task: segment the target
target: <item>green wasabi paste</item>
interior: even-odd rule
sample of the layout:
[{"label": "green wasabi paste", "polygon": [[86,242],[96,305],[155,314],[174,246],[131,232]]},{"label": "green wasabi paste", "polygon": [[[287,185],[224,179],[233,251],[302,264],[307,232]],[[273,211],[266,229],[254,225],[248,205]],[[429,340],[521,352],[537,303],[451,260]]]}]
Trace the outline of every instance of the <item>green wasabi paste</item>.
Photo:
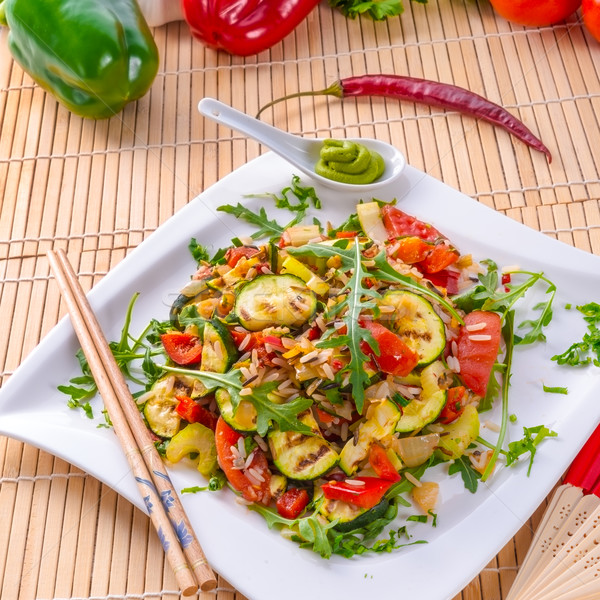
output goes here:
[{"label": "green wasabi paste", "polygon": [[315,172],[324,177],[338,182],[354,184],[368,184],[378,179],[383,173],[385,169],[385,162],[379,153],[370,150],[361,144],[345,140],[326,139],[320,151],[320,158],[315,167]]}]

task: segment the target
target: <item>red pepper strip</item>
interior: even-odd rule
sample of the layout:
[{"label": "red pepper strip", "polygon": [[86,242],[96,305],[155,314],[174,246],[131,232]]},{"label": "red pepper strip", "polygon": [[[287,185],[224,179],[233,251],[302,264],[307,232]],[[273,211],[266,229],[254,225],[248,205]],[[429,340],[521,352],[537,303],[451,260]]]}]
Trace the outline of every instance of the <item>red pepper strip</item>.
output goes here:
[{"label": "red pepper strip", "polygon": [[357,477],[352,480],[356,485],[347,482],[347,480],[339,481],[331,480],[321,486],[325,497],[329,499],[338,500],[363,508],[368,509],[372,508],[377,505],[394,482],[374,477]]},{"label": "red pepper strip", "polygon": [[275,100],[262,107],[257,115],[270,106],[280,101],[302,96],[330,95],[340,98],[366,96],[381,96],[420,103],[441,108],[454,110],[473,117],[479,118],[504,129],[531,147],[545,154],[550,163],[552,159],[550,151],[522,122],[502,107],[479,95],[464,88],[450,84],[412,77],[386,74],[378,74],[345,78],[337,81],[324,90],[296,93]]},{"label": "red pepper strip", "polygon": [[306,489],[290,488],[279,497],[276,502],[276,507],[279,514],[283,517],[289,519],[296,519],[301,513],[310,501],[309,495]]},{"label": "red pepper strip", "polygon": [[234,55],[245,56],[256,54],[273,46],[293,31],[319,3],[318,0],[182,0],[183,14],[193,36],[214,49],[222,49]]}]

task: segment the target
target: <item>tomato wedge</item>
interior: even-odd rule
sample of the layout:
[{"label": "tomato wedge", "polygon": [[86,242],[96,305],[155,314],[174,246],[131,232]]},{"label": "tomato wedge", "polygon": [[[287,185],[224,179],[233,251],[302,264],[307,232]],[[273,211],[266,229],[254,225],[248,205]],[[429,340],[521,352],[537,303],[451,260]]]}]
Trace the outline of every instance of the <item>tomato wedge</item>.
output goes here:
[{"label": "tomato wedge", "polygon": [[187,396],[176,396],[178,403],[175,409],[178,415],[190,423],[200,423],[214,431],[215,430],[218,417],[213,413],[203,406],[199,404],[194,400]]},{"label": "tomato wedge", "polygon": [[309,495],[306,489],[294,488],[290,488],[283,493],[276,501],[276,507],[279,514],[283,517],[289,519],[296,519],[308,504],[310,499]]},{"label": "tomato wedge", "polygon": [[418,354],[414,351],[396,334],[379,323],[365,319],[360,321],[360,325],[371,332],[379,347],[379,355],[376,355],[372,348],[365,342],[361,342],[361,349],[376,362],[380,370],[391,375],[402,376],[408,375],[416,366],[419,360]]},{"label": "tomato wedge", "polygon": [[334,500],[339,500],[362,508],[369,509],[377,505],[394,482],[374,477],[356,477],[351,480],[336,481],[332,480],[326,483],[321,486],[325,497]]},{"label": "tomato wedge", "polygon": [[401,480],[401,476],[393,465],[384,448],[380,444],[376,443],[371,446],[369,453],[369,462],[375,472],[379,478],[389,481],[396,482]]},{"label": "tomato wedge", "polygon": [[463,411],[464,407],[464,401],[466,392],[466,388],[463,386],[456,386],[448,389],[447,392],[447,398],[446,403],[440,414],[438,421],[444,424],[449,424],[458,418]]},{"label": "tomato wedge", "polygon": [[460,371],[459,375],[464,384],[481,397],[485,396],[492,369],[497,359],[501,338],[501,317],[496,313],[485,311],[473,311],[465,316],[464,324],[461,328],[458,336],[456,357],[460,365]]},{"label": "tomato wedge", "polygon": [[161,335],[161,340],[164,348],[167,354],[172,361],[180,365],[187,365],[199,363],[201,359],[202,351],[202,343],[198,337],[184,332],[170,332]]},{"label": "tomato wedge", "polygon": [[[232,487],[241,493],[245,500],[253,502],[269,503],[271,498],[270,485],[271,474],[269,470],[267,458],[262,450],[258,447],[253,450],[253,458],[247,468],[239,468],[236,464],[236,456],[232,448],[237,447],[238,441],[242,435],[230,427],[220,416],[216,424],[215,437],[217,456],[219,464]],[[254,474],[252,481],[246,473],[251,470]]]},{"label": "tomato wedge", "polygon": [[237,247],[232,247],[227,250],[225,255],[225,259],[229,267],[235,267],[239,261],[242,257],[247,258],[253,256],[259,252],[258,248],[250,246],[241,246]]},{"label": "tomato wedge", "polygon": [[386,205],[381,209],[384,226],[390,239],[406,236],[415,236],[425,241],[434,242],[441,238],[446,238],[439,231],[429,224],[423,222],[410,215],[405,213],[396,207],[391,205]]},{"label": "tomato wedge", "polygon": [[431,273],[436,273],[446,268],[457,261],[460,257],[458,251],[447,243],[441,243],[433,246],[431,250],[424,260],[418,263],[417,262],[417,267],[426,274]]},{"label": "tomato wedge", "polygon": [[394,250],[391,256],[396,259],[402,260],[405,264],[411,264],[418,263],[425,260],[434,247],[431,243],[424,240],[417,236],[407,236],[399,239],[394,245]]}]

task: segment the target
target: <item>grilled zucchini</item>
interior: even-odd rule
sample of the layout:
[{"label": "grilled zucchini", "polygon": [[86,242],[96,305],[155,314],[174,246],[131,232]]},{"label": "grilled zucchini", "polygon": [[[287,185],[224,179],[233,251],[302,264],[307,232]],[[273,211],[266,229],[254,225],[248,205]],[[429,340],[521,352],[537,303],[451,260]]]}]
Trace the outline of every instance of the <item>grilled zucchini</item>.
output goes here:
[{"label": "grilled zucchini", "polygon": [[310,427],[315,435],[309,435],[291,431],[272,430],[268,435],[268,441],[274,463],[281,473],[294,480],[310,480],[315,479],[328,471],[338,463],[339,456],[332,446],[321,436],[316,420],[309,410],[299,416],[299,420],[304,424]]},{"label": "grilled zucchini", "polygon": [[299,327],[307,322],[317,309],[317,297],[300,278],[289,274],[285,275],[261,275],[243,285],[238,291],[233,310],[241,325],[250,331],[258,331],[271,326],[282,326]]},{"label": "grilled zucchini", "polygon": [[220,387],[215,394],[215,399],[218,405],[221,415],[227,424],[235,430],[243,432],[255,432],[257,429],[257,411],[253,404],[248,400],[241,400],[238,405],[237,410],[234,412],[229,392]]},{"label": "grilled zucchini", "polygon": [[225,325],[217,320],[212,320],[205,324],[203,334],[203,343],[201,363],[201,370],[220,373],[224,373],[228,371],[237,359],[238,355],[237,349],[230,333]]},{"label": "grilled zucchini", "polygon": [[430,302],[418,294],[403,290],[391,290],[384,295],[381,304],[395,307],[395,312],[391,314],[391,322],[390,329],[400,336],[407,345],[419,355],[418,367],[423,367],[433,362],[444,350],[446,343],[445,327],[443,321],[434,310]]}]

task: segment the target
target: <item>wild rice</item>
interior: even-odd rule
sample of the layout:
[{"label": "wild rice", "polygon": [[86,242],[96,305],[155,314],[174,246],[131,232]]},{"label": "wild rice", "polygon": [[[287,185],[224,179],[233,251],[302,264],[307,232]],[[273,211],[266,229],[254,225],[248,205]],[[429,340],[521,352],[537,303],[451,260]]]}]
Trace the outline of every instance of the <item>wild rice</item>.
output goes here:
[{"label": "wild rice", "polygon": [[238,348],[241,351],[245,350],[245,349],[251,341],[252,337],[250,333],[247,333],[244,338],[239,345]]},{"label": "wild rice", "polygon": [[243,436],[241,436],[238,440],[237,444],[237,448],[240,457],[245,458],[246,456],[246,450]]},{"label": "wild rice", "polygon": [[312,361],[317,359],[319,354],[319,350],[313,350],[300,358],[300,363],[304,364]]},{"label": "wild rice", "polygon": [[282,337],[281,340],[282,346],[287,349],[290,349],[296,346],[297,342],[292,338],[286,337]]},{"label": "wild rice", "polygon": [[261,483],[265,481],[265,479],[260,472],[256,469],[252,467],[251,467],[246,471],[247,475],[251,475]]},{"label": "wild rice", "polygon": [[490,430],[494,432],[499,432],[500,430],[500,426],[496,423],[489,420],[484,421],[484,426]]},{"label": "wild rice", "polygon": [[287,361],[283,359],[278,357],[275,357],[270,360],[273,364],[282,368],[286,368],[288,367],[288,363]]},{"label": "wild rice", "polygon": [[450,369],[456,373],[460,373],[460,364],[457,358],[451,355],[449,355],[446,360],[447,364]]},{"label": "wild rice", "polygon": [[257,380],[259,376],[256,374],[257,375],[253,375],[244,381],[242,382],[242,386],[247,386]]},{"label": "wild rice", "polygon": [[404,471],[403,473],[406,479],[416,487],[422,487],[422,483],[409,472],[408,471]]},{"label": "wild rice", "polygon": [[322,369],[327,379],[333,380],[335,377],[335,375],[332,368],[328,363],[325,363],[321,365],[321,369]]},{"label": "wild rice", "polygon": [[470,335],[469,338],[472,341],[488,341],[492,339],[490,335]]},{"label": "wild rice", "polygon": [[487,326],[486,322],[481,322],[472,324],[466,326],[466,330],[470,332],[479,331],[486,328]]},{"label": "wild rice", "polygon": [[353,487],[363,487],[366,485],[364,481],[360,480],[347,479],[346,478],[345,483]]},{"label": "wild rice", "polygon": [[241,389],[239,393],[240,396],[247,396],[252,394],[252,389],[248,387],[245,387]]}]

